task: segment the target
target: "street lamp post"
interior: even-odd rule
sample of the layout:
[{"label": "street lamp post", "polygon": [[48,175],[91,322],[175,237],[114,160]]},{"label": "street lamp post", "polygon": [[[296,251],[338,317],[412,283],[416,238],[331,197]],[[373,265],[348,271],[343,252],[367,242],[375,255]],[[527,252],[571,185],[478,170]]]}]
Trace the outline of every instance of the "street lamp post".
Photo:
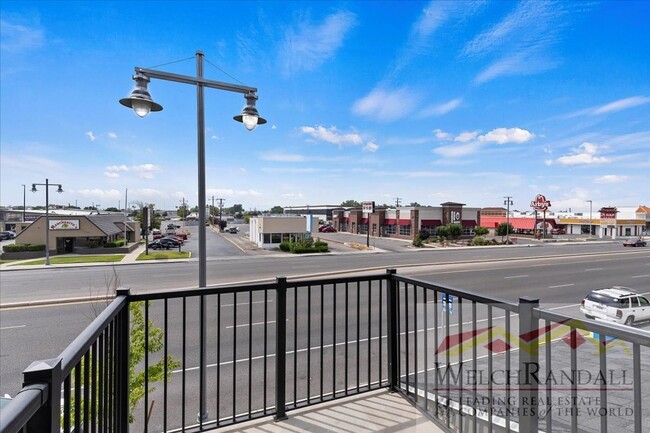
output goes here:
[{"label": "street lamp post", "polygon": [[[259,124],[265,124],[266,120],[260,116],[256,108],[257,88],[204,79],[203,74],[204,53],[197,50],[196,55],[196,77],[176,74],[150,69],[135,67],[135,88],[127,98],[119,99],[121,104],[132,109],[140,117],[144,117],[150,112],[162,111],[163,107],[159,103],[154,102],[147,88],[149,82],[152,78],[197,86],[197,140],[198,174],[199,248],[199,289],[207,286],[206,232],[205,223],[206,188],[205,179],[205,136],[204,91],[205,87],[244,94],[247,102],[241,114],[234,116],[233,119],[244,124],[247,130],[251,131]],[[200,314],[201,330],[200,369],[200,405],[198,419],[200,425],[207,419],[208,415],[206,407],[206,376],[205,372],[206,356],[206,309],[204,296],[200,296],[201,310]]]},{"label": "street lamp post", "polygon": [[587,200],[586,203],[587,201],[590,205],[590,217],[589,232],[589,236],[591,239],[592,233],[592,226],[593,222],[592,217],[592,205],[593,201],[591,200]]},{"label": "street lamp post", "polygon": [[510,228],[509,219],[509,210],[511,205],[513,205],[512,196],[506,196],[504,201],[504,205],[507,205],[507,209],[506,222],[507,226],[506,227],[506,244],[509,244],[509,226]]},{"label": "street lamp post", "polygon": [[25,223],[26,221],[26,185],[24,184],[22,184],[23,188],[23,203],[22,222]]},{"label": "street lamp post", "polygon": [[36,186],[45,186],[46,200],[46,206],[45,229],[45,265],[50,265],[50,260],[49,237],[49,187],[54,186],[58,187],[57,190],[58,193],[63,193],[62,184],[50,184],[47,178],[44,184],[38,183],[33,183],[31,191],[33,192],[37,192]]}]

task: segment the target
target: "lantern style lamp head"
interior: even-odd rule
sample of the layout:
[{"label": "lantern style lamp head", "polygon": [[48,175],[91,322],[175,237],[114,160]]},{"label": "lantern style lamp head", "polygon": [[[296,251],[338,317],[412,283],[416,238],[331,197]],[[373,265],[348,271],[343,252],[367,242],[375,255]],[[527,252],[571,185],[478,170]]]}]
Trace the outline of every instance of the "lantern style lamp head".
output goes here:
[{"label": "lantern style lamp head", "polygon": [[245,96],[247,104],[243,109],[241,114],[234,116],[233,119],[239,122],[243,123],[247,130],[252,131],[258,124],[261,125],[267,123],[267,122],[264,118],[260,117],[255,105],[258,98],[254,92],[248,92]]},{"label": "lantern style lamp head", "polygon": [[32,184],[31,192],[35,193],[36,191],[37,193],[37,189],[35,184]]},{"label": "lantern style lamp head", "polygon": [[129,97],[120,99],[120,103],[128,108],[132,108],[138,117],[146,117],[151,111],[155,112],[160,111],[164,108],[159,103],[154,102],[147,88],[150,79],[145,75],[141,73],[138,73],[132,77],[136,83],[134,88]]},{"label": "lantern style lamp head", "polygon": [[61,185],[58,185],[57,193],[63,193],[63,190]]}]

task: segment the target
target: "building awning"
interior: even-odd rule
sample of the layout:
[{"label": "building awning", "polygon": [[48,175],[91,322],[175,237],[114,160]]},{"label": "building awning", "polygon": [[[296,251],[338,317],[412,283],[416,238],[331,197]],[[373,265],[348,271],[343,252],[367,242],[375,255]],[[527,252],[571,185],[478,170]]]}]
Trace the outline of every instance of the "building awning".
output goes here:
[{"label": "building awning", "polygon": [[510,218],[509,221],[512,226],[516,229],[527,230],[534,230],[535,226],[535,219],[533,218]]},{"label": "building awning", "polygon": [[403,226],[407,226],[411,224],[411,220],[409,219],[400,219],[398,223],[398,225]]},{"label": "building awning", "polygon": [[431,226],[435,227],[443,225],[441,220],[423,219],[420,222],[421,226],[426,226],[431,227]]},{"label": "building awning", "polygon": [[367,224],[368,222],[368,218],[362,218],[361,221],[361,223]]},{"label": "building awning", "polygon": [[477,224],[475,220],[462,220],[462,226],[468,228],[473,228],[477,226]]},{"label": "building awning", "polygon": [[395,225],[396,223],[396,219],[385,219],[384,222],[385,225]]}]

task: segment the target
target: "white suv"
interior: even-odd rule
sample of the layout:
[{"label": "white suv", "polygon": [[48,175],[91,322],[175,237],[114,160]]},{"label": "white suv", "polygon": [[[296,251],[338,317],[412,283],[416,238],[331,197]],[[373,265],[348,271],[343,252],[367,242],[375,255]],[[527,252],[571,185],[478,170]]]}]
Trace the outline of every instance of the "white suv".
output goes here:
[{"label": "white suv", "polygon": [[650,302],[643,296],[639,295],[628,288],[619,286],[594,290],[588,294],[586,298],[581,302],[580,310],[588,318],[624,324],[630,326],[634,323],[646,320],[650,320]]}]

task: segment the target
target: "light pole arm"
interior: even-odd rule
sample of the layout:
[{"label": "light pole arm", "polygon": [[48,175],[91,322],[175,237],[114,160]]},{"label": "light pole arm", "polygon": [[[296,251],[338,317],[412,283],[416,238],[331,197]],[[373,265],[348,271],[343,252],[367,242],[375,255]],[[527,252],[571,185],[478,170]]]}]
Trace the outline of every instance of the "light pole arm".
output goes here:
[{"label": "light pole arm", "polygon": [[206,87],[238,93],[247,94],[251,92],[256,93],[258,88],[241,85],[227,83],[213,80],[209,80],[201,77],[196,77],[171,73],[150,69],[135,67],[135,72],[143,74],[150,78],[158,79],[194,85],[198,85],[201,84]]}]

